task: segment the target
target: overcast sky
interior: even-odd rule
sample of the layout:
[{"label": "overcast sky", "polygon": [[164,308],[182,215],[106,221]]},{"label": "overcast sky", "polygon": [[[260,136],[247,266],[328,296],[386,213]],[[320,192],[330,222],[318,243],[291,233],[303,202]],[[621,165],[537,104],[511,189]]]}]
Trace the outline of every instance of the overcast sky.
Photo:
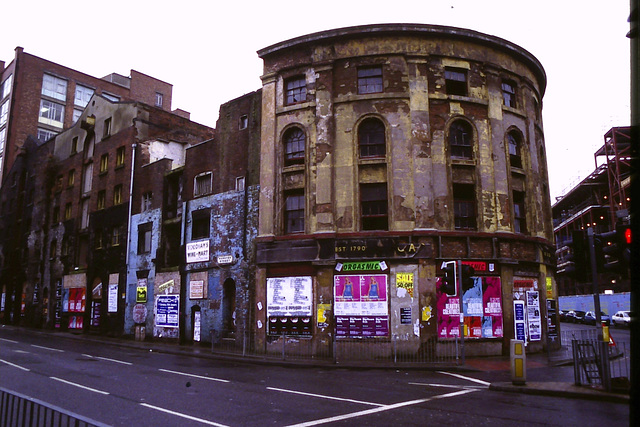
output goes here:
[{"label": "overcast sky", "polygon": [[173,107],[190,111],[192,120],[215,128],[220,104],[261,88],[262,63],[255,51],[281,41],[319,31],[348,26],[381,23],[417,23],[461,27],[500,37],[519,45],[536,56],[546,70],[548,85],[543,101],[543,116],[552,201],[589,174],[595,167],[593,152],[603,144],[603,134],[613,126],[628,126],[630,121],[630,72],[628,28],[629,0],[590,2],[576,0],[446,0],[401,0],[379,1],[324,0],[313,2],[282,0],[260,1],[224,1],[111,0],[107,2],[22,0],[7,1],[3,8],[0,56],[7,64],[13,60],[15,47],[20,46],[29,53],[97,77],[116,72],[127,76],[133,69],[173,84]]}]

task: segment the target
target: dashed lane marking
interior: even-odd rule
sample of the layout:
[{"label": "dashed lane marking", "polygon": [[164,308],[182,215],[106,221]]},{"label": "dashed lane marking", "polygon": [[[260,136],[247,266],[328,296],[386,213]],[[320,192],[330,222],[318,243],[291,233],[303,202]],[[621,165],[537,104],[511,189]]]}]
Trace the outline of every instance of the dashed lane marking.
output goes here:
[{"label": "dashed lane marking", "polygon": [[37,348],[51,351],[60,352],[64,352],[64,350],[53,348],[43,346],[32,344],[31,345],[31,346]]},{"label": "dashed lane marking", "polygon": [[48,377],[51,379],[70,385],[100,394],[109,395],[110,393],[108,392],[96,389],[86,386],[69,381],[60,378],[54,377]]},{"label": "dashed lane marking", "polygon": [[17,342],[19,341],[9,340],[11,339],[0,338],[0,341],[3,341],[15,344],[19,343]]},{"label": "dashed lane marking", "polygon": [[187,373],[182,372],[163,369],[158,369],[163,372],[169,373],[186,376],[202,379],[213,381],[222,382],[227,383],[231,381],[227,380],[221,379],[216,378],[198,375]]},{"label": "dashed lane marking", "polygon": [[86,354],[82,354],[82,356],[90,358],[93,358],[106,361],[122,364],[127,365],[134,365],[130,362],[128,362],[114,359],[98,356],[94,356]]},{"label": "dashed lane marking", "polygon": [[145,407],[166,413],[194,421],[209,425],[220,427],[228,427],[228,426],[210,421],[174,411],[145,403],[140,403],[140,405]]},{"label": "dashed lane marking", "polygon": [[25,371],[29,372],[31,370],[29,369],[16,364],[6,361],[2,359],[0,359],[0,362],[4,363],[8,365],[22,370]]}]

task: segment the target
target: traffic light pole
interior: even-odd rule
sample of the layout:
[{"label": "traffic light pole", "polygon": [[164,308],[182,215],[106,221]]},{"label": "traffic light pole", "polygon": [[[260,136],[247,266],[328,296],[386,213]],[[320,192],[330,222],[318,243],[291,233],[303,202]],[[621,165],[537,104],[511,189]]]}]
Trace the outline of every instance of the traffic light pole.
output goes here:
[{"label": "traffic light pole", "polygon": [[462,286],[462,261],[457,259],[455,266],[457,270],[456,279],[456,285],[459,302],[459,334],[461,341],[461,357],[462,365],[466,364],[465,363],[464,340],[464,322]]},{"label": "traffic light pole", "polygon": [[601,310],[599,294],[599,287],[595,247],[595,241],[593,227],[589,227],[587,230],[588,244],[589,248],[592,279],[592,286],[596,319],[596,327],[598,330],[598,337],[601,341],[602,337],[601,316]]}]

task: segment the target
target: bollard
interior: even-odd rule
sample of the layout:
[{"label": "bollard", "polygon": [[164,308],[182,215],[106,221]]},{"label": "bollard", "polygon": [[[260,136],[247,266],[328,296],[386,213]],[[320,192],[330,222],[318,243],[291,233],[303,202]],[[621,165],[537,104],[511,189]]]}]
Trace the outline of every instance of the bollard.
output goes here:
[{"label": "bollard", "polygon": [[512,339],[510,341],[511,369],[511,377],[513,385],[525,385],[526,381],[526,355],[524,341]]}]

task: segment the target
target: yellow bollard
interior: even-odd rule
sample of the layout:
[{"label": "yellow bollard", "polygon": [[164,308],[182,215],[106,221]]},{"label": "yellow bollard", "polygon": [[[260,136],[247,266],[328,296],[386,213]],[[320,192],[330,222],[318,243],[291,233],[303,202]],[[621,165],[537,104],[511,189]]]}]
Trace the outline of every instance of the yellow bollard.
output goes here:
[{"label": "yellow bollard", "polygon": [[526,355],[524,341],[513,339],[510,340],[511,368],[511,377],[513,385],[524,385],[526,382]]},{"label": "yellow bollard", "polygon": [[610,341],[609,328],[604,321],[603,323],[602,321],[602,331],[603,341],[609,343]]}]

